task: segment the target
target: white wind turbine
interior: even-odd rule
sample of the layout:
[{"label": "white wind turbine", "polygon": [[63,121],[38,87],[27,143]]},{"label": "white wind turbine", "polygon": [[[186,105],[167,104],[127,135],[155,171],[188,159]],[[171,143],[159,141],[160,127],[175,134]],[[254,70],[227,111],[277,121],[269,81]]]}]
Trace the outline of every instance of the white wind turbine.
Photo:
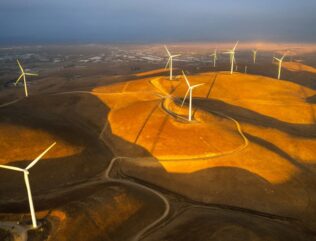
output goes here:
[{"label": "white wind turbine", "polygon": [[164,45],[166,51],[168,55],[169,56],[168,61],[165,67],[166,70],[169,66],[170,72],[170,80],[174,79],[173,78],[173,58],[181,56],[180,54],[176,55],[171,55],[171,54],[168,49],[166,45]]},{"label": "white wind turbine", "polygon": [[230,50],[226,52],[223,53],[225,54],[229,54],[230,56],[231,70],[231,74],[233,73],[235,60],[235,51],[238,44],[238,41],[237,41],[233,49]]},{"label": "white wind turbine", "polygon": [[252,49],[253,57],[253,62],[255,65],[256,61],[257,51],[259,50],[255,49],[253,51]]},{"label": "white wind turbine", "polygon": [[24,70],[21,65],[18,59],[17,62],[21,71],[21,74],[15,83],[15,85],[19,82],[22,77],[23,77],[24,85],[25,92],[25,96],[28,97],[28,93],[26,81],[26,76],[38,76],[37,74],[29,73],[24,72]]},{"label": "white wind turbine", "polygon": [[217,49],[215,49],[213,54],[210,55],[210,57],[213,57],[213,64],[215,68],[216,66],[216,62],[218,58],[217,55]]},{"label": "white wind turbine", "polygon": [[277,61],[278,61],[278,78],[279,80],[281,76],[281,72],[282,64],[283,60],[286,55],[285,53],[281,58],[272,57]]},{"label": "white wind turbine", "polygon": [[24,173],[24,178],[28,196],[30,212],[31,213],[32,223],[33,228],[37,228],[37,224],[34,207],[31,191],[29,180],[29,169],[33,167],[51,148],[57,143],[55,142],[42,153],[35,159],[24,169],[12,166],[2,165],[0,165],[0,168],[12,170],[22,172]]},{"label": "white wind turbine", "polygon": [[190,83],[187,78],[184,72],[185,71],[182,71],[183,75],[187,85],[188,85],[188,89],[182,102],[181,107],[183,107],[183,106],[188,94],[189,94],[189,111],[188,120],[191,121],[192,119],[192,90],[197,87],[205,84],[203,83],[191,86]]}]

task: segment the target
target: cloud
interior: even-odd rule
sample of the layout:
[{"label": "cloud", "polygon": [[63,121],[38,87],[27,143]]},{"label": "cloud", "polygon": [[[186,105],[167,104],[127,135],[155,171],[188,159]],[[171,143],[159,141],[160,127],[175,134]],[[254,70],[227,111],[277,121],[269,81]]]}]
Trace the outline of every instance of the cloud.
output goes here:
[{"label": "cloud", "polygon": [[316,21],[315,15],[313,11],[316,7],[316,1],[306,0],[264,0],[260,1],[250,0],[223,0],[219,1],[201,0],[92,0],[57,0],[53,1],[45,0],[1,0],[0,5],[0,27],[2,31],[0,42],[57,41],[135,41],[168,41],[215,40],[250,39],[301,41],[316,41],[316,31],[313,25]]}]

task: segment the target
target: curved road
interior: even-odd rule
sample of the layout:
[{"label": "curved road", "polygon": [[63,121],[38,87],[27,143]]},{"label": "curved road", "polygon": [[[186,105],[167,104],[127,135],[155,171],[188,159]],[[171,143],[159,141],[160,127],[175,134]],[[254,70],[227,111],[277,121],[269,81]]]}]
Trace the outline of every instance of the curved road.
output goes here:
[{"label": "curved road", "polygon": [[17,99],[13,101],[5,103],[0,105],[0,108],[12,105],[23,100],[25,98],[19,98],[21,99]]},{"label": "curved road", "polygon": [[125,159],[132,159],[128,157],[116,157],[111,160],[111,161],[105,173],[104,177],[109,181],[115,182],[139,188],[152,193],[159,197],[163,202],[165,206],[165,210],[161,216],[154,221],[139,232],[134,236],[132,240],[136,241],[140,240],[143,235],[148,231],[157,225],[165,219],[169,214],[170,210],[170,206],[169,202],[166,197],[162,195],[162,194],[155,190],[146,186],[133,182],[127,180],[119,179],[112,178],[110,175],[112,168],[113,170],[113,166],[118,160]]},{"label": "curved road", "polygon": [[[151,188],[144,185],[133,182],[128,180],[112,178],[110,174],[113,168],[114,164],[120,160],[125,159],[133,159],[129,157],[118,157],[113,158],[110,163],[105,172],[104,177],[106,180],[136,187],[152,193],[161,199],[165,206],[165,209],[162,215],[144,228],[133,237],[131,241],[137,241],[141,239],[146,233],[166,219],[170,212],[170,205],[168,199],[164,195],[157,191]],[[225,155],[242,150],[248,145],[248,140],[245,136],[238,121],[222,113],[218,112],[213,112],[231,120],[236,124],[238,132],[242,137],[245,143],[245,145],[239,148],[229,152],[219,154],[212,157],[217,157],[221,155]],[[71,94],[93,94],[97,95],[108,94],[112,93],[107,93],[87,91],[69,91],[67,92],[62,92],[50,94],[50,95]],[[20,236],[14,240],[27,241],[27,235],[26,228],[20,225],[15,224],[16,229],[19,230]],[[0,108],[12,105],[24,99],[22,98],[0,105]],[[7,226],[5,222],[0,222],[0,227],[3,228]],[[100,134],[100,139],[105,143],[103,139]],[[167,113],[171,111],[166,109]],[[102,134],[103,129],[100,133]],[[162,102],[164,100],[162,97]]]}]

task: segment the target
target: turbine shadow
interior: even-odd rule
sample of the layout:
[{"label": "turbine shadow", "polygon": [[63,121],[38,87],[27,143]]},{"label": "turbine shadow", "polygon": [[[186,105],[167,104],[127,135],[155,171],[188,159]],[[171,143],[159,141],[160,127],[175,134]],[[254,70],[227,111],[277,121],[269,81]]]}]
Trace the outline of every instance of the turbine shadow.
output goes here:
[{"label": "turbine shadow", "polygon": [[310,168],[309,170],[308,167],[298,161],[292,157],[290,155],[280,148],[272,143],[259,137],[245,132],[245,135],[249,140],[250,141],[267,149],[277,154],[281,157],[287,160],[299,169],[306,172],[310,172]]}]

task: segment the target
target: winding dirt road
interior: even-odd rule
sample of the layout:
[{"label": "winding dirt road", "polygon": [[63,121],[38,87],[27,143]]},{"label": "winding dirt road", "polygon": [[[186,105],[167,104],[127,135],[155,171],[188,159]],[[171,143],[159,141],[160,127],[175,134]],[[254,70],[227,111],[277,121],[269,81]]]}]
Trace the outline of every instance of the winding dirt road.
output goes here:
[{"label": "winding dirt road", "polygon": [[[117,156],[111,160],[109,165],[105,171],[104,175],[101,179],[101,181],[109,181],[131,186],[136,187],[143,190],[151,193],[157,196],[165,205],[165,209],[161,216],[159,217],[136,234],[131,240],[133,241],[137,241],[142,239],[146,233],[161,223],[166,220],[170,212],[170,204],[167,198],[161,193],[151,188],[141,184],[127,180],[122,179],[118,178],[114,178],[110,176],[112,170],[115,164],[121,160],[126,159],[136,159],[134,158]],[[0,227],[11,232],[12,232],[11,228],[13,224],[15,228],[15,233],[18,233],[18,235],[14,235],[16,241],[27,241],[27,230],[30,228],[17,224],[10,223],[4,222],[0,222]],[[214,158],[219,156],[231,154],[242,150],[248,146],[248,140],[245,136],[238,121],[222,113],[218,112],[214,112],[214,114],[220,115],[231,120],[235,123],[237,129],[240,135],[244,141],[244,145],[234,150],[223,153],[220,153],[213,156],[208,156],[204,158]],[[81,91],[71,91],[54,93],[49,95],[74,94],[82,94],[103,95],[107,95],[112,93],[106,93],[87,91]],[[165,97],[170,98],[174,98],[170,95],[166,96],[164,94],[166,93],[159,94],[155,93],[161,97],[161,105],[167,114],[169,114],[173,116],[178,114],[172,112],[166,108],[163,104]],[[17,103],[24,99],[24,98],[5,103],[0,105],[0,108],[9,106]],[[101,139],[105,143],[102,137],[103,128],[100,135]],[[160,93],[161,91],[157,88]]]}]

